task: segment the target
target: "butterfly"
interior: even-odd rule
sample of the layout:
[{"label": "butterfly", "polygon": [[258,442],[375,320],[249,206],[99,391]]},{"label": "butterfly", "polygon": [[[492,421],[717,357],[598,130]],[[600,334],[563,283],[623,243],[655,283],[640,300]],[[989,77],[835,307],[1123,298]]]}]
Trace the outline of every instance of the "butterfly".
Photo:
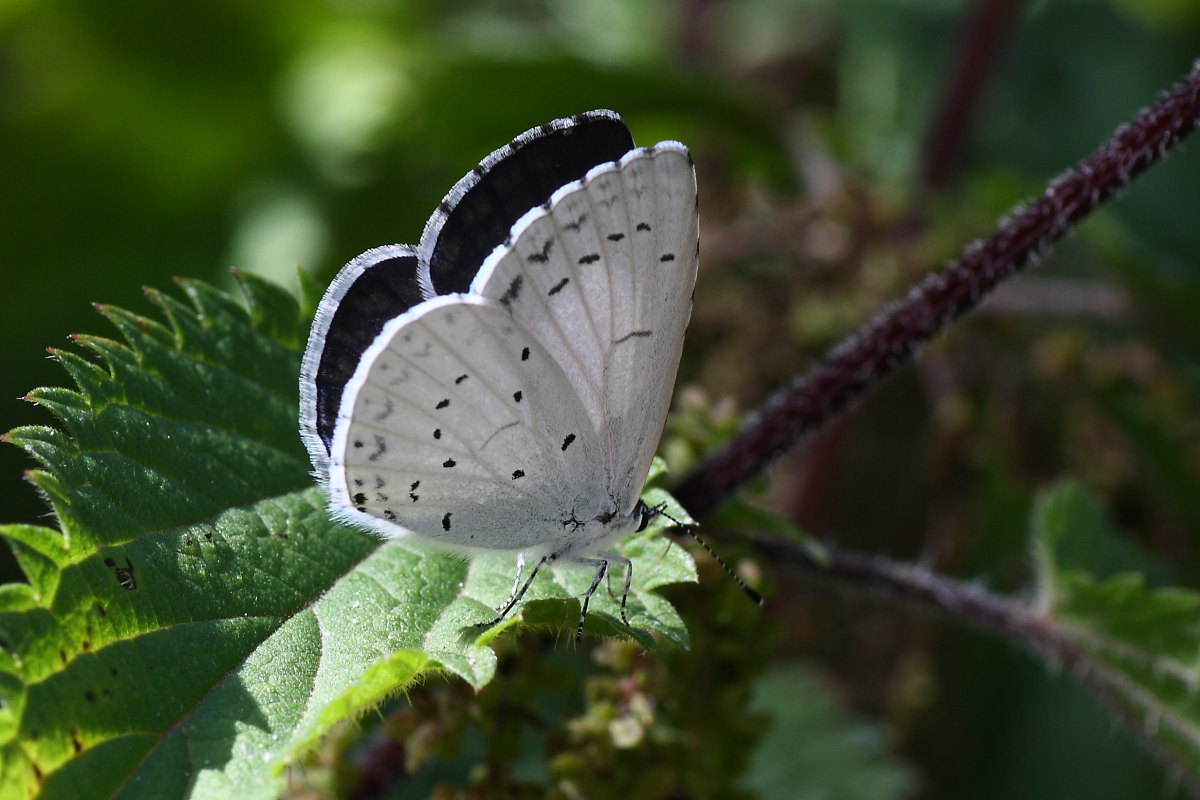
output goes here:
[{"label": "butterfly", "polygon": [[426,224],[419,245],[387,245],[359,254],[337,274],[320,302],[301,365],[300,431],[334,518],[390,538],[403,538],[462,553],[505,551],[518,555],[518,585],[525,559],[537,560],[532,573],[490,625],[506,617],[544,565],[568,561],[595,568],[594,579],[581,604],[579,639],[589,600],[614,561],[625,566],[627,596],[633,568],[628,559],[608,549],[614,541],[644,528],[657,512],[639,499],[665,423],[692,306],[699,250],[696,177],[688,148],[672,140],[637,149],[623,120],[612,111],[593,111],[532,128],[489,155],[451,189]]}]

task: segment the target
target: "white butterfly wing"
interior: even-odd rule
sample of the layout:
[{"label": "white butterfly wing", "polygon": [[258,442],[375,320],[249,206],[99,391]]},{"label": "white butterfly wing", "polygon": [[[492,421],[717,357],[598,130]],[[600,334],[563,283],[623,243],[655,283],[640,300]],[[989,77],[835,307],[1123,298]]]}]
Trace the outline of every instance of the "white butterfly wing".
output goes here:
[{"label": "white butterfly wing", "polygon": [[494,301],[471,295],[451,295],[427,301],[388,323],[363,357],[343,396],[330,453],[330,489],[333,509],[347,521],[372,528],[386,536],[413,534],[455,549],[560,550],[562,539],[575,531],[568,521],[576,508],[582,517],[596,504],[595,489],[603,480],[602,449],[574,387],[536,336]]},{"label": "white butterfly wing", "polygon": [[584,178],[557,191],[546,206],[532,211],[514,225],[514,241],[492,253],[472,286],[472,291],[496,301],[536,337],[559,364],[591,422],[603,456],[603,489],[620,514],[628,514],[636,503],[660,437],[671,398],[690,312],[698,260],[698,226],[694,167],[685,146],[666,141],[651,148],[633,150],[619,161],[595,168]]}]

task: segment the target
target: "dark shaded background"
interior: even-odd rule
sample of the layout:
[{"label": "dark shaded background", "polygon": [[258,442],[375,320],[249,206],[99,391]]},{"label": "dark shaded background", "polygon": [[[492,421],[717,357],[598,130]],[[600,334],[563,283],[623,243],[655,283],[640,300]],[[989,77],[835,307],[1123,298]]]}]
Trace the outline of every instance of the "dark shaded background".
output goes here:
[{"label": "dark shaded background", "polygon": [[[229,284],[232,264],[294,286],[298,267],[325,278],[368,246],[417,239],[428,213],[451,184],[487,152],[531,125],[599,106],[622,112],[640,144],[676,137],[694,149],[701,187],[703,263],[669,455],[677,472],[697,457],[685,442],[749,409],[969,240],[989,233],[995,217],[1088,152],[1183,73],[1200,53],[1200,7],[1183,1],[1090,0],[987,4],[1011,12],[973,38],[967,21],[983,5],[912,0],[502,2],[39,2],[28,0],[0,10],[0,309],[0,430],[51,420],[16,397],[66,377],[43,353],[76,331],[116,335],[88,306],[101,301],[152,314],[138,287],[168,288],[175,274]],[[1200,464],[1195,413],[1200,360],[1200,161],[1192,146],[1145,176],[985,309],[951,331],[924,358],[774,469],[757,496],[815,533],[862,550],[923,559],[944,571],[1012,590],[1026,578],[1025,525],[1033,492],[1059,477],[1076,476],[1102,493],[1120,525],[1161,559],[1183,585],[1196,586]],[[992,640],[944,624],[781,580],[772,613],[781,623],[780,658],[819,659],[855,709],[889,724],[896,750],[916,764],[926,797],[1163,797],[1164,776],[1075,686]],[[45,508],[19,476],[32,462],[14,447],[0,447],[0,520],[42,521]],[[995,46],[958,125],[938,113],[971,54]],[[932,129],[941,131],[937,160],[921,149]]]}]

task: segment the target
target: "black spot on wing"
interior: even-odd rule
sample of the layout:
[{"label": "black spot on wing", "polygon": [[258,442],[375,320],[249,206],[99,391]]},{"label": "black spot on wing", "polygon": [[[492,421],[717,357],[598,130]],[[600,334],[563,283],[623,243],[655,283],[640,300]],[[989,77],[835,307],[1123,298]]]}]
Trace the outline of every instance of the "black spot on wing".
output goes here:
[{"label": "black spot on wing", "polygon": [[600,260],[601,256],[597,253],[593,253],[582,256],[578,260],[578,264],[582,265],[586,265],[594,263]]},{"label": "black spot on wing", "polygon": [[385,453],[387,452],[387,443],[382,435],[376,434],[374,437],[375,449],[372,453],[368,455],[368,460],[374,462]]},{"label": "black spot on wing", "polygon": [[512,472],[512,480],[516,480],[525,476],[525,472],[519,469]]},{"label": "black spot on wing", "polygon": [[564,229],[569,231],[578,232],[582,226],[588,219],[588,214],[582,214],[576,219],[563,225]]},{"label": "black spot on wing", "polygon": [[381,422],[385,420],[394,413],[394,404],[391,398],[384,398],[384,407],[382,411],[374,417],[374,421]]},{"label": "black spot on wing", "polygon": [[449,458],[442,463],[442,468],[452,468],[457,465],[453,458]]},{"label": "black spot on wing", "polygon": [[648,330],[643,330],[641,331],[634,331],[614,341],[614,344],[620,344],[632,338],[642,338],[652,336],[652,331]]},{"label": "black spot on wing", "polygon": [[651,226],[647,223],[643,222],[639,222],[636,226],[636,231],[651,231]]},{"label": "black spot on wing", "polygon": [[447,398],[440,400],[435,407],[436,410],[440,410],[445,408],[450,405],[450,400]]},{"label": "black spot on wing", "polygon": [[660,262],[670,262],[675,260],[675,255],[671,253],[667,253],[660,257]]},{"label": "black spot on wing", "polygon": [[607,240],[615,242],[619,242],[625,238],[625,234],[618,232],[606,236]]},{"label": "black spot on wing", "polygon": [[564,440],[561,446],[561,451],[566,451],[569,446],[576,440],[576,435],[572,433],[567,435]]},{"label": "black spot on wing", "polygon": [[463,374],[455,379],[454,383],[458,386],[468,379],[469,375]]},{"label": "black spot on wing", "polygon": [[505,291],[500,298],[499,301],[504,307],[509,308],[513,302],[517,300],[520,294],[523,283],[523,275],[518,274],[513,279]]},{"label": "black spot on wing", "polygon": [[523,398],[523,392],[519,390],[513,393],[513,398],[515,402],[520,403]]},{"label": "black spot on wing", "polygon": [[450,521],[452,512],[447,512],[442,519],[442,526],[444,531],[449,531],[451,527],[451,523]]},{"label": "black spot on wing", "polygon": [[553,296],[560,292],[569,282],[569,278],[564,277],[548,291],[548,296]]},{"label": "black spot on wing", "polygon": [[538,252],[527,254],[526,259],[532,263],[547,263],[550,252],[554,243],[554,239],[547,239]]},{"label": "black spot on wing", "polygon": [[530,355],[530,349],[527,347],[523,347],[521,354],[521,361],[527,361]]}]

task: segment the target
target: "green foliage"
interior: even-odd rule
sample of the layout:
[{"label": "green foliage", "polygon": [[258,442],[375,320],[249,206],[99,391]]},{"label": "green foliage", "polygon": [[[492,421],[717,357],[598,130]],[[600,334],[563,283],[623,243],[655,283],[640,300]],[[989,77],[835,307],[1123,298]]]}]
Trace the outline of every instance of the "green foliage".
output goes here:
[{"label": "green foliage", "polygon": [[[354,718],[431,671],[446,671],[479,689],[494,677],[497,657],[487,643],[516,620],[480,629],[512,591],[514,562],[499,555],[463,560],[394,542],[382,546],[372,535],[330,523],[295,427],[298,365],[308,321],[291,295],[259,278],[238,274],[249,308],[202,282],[181,281],[191,305],[149,290],[167,325],[108,306],[99,310],[121,331],[124,343],[92,336],[74,337],[94,358],[55,351],[78,389],[39,389],[28,398],[55,413],[64,428],[21,427],[4,436],[43,464],[27,475],[53,507],[61,530],[21,524],[0,528],[30,581],[0,588],[0,764],[0,795],[62,797],[274,797],[283,767],[339,722]],[[600,591],[589,610],[586,631],[607,636],[634,636],[643,648],[654,645],[654,633],[686,647],[688,635],[675,609],[656,592],[663,586],[696,579],[687,551],[668,547],[651,529],[620,546],[635,564],[627,628],[620,623],[616,597]],[[520,612],[527,623],[572,631],[590,575],[565,567],[535,582]],[[668,500],[662,490],[650,490],[651,502]]]},{"label": "green foliage", "polygon": [[1039,581],[1038,603],[1066,640],[1085,654],[1097,679],[1129,718],[1127,722],[1168,752],[1195,777],[1200,772],[1200,592],[1173,586],[1147,586],[1147,573],[1137,568],[1146,559],[1136,556],[1128,543],[1118,538],[1095,498],[1076,484],[1067,483],[1041,496],[1034,513],[1034,542]]},{"label": "green foliage", "polygon": [[757,747],[744,780],[746,787],[755,790],[760,800],[884,800],[909,796],[916,785],[911,771],[887,754],[879,729],[849,719],[828,683],[808,669],[794,665],[775,669],[760,678],[755,687],[752,708],[770,720],[767,732]]},{"label": "green foliage", "polygon": [[[1026,600],[1030,575],[1029,510],[1038,503],[1036,622],[1096,662],[1093,669],[1045,669],[1000,639],[893,604],[814,590],[768,562],[742,561],[781,589],[757,616],[706,560],[704,587],[667,590],[688,622],[689,651],[607,640],[567,654],[576,606],[554,599],[575,576],[548,576],[522,615],[550,627],[487,640],[497,671],[482,689],[393,650],[384,630],[349,636],[352,603],[400,612],[399,589],[383,592],[365,576],[414,567],[454,583],[465,565],[385,548],[351,530],[318,530],[322,516],[293,427],[290,379],[249,375],[253,362],[290,372],[304,323],[285,294],[255,290],[255,331],[216,359],[193,311],[157,293],[151,299],[183,315],[164,326],[107,307],[107,316],[138,334],[134,350],[94,336],[76,340],[102,357],[59,356],[84,391],[35,391],[65,431],[20,428],[0,450],[0,516],[28,582],[0,587],[0,797],[35,783],[30,753],[85,767],[74,786],[101,796],[124,764],[187,738],[193,719],[219,720],[220,736],[190,743],[195,766],[219,785],[224,758],[278,732],[271,770],[326,728],[322,720],[285,721],[291,703],[268,703],[268,685],[291,698],[335,689],[338,674],[378,669],[326,707],[343,720],[411,673],[438,674],[349,724],[288,776],[295,795],[354,772],[358,753],[387,726],[423,782],[482,795],[569,793],[735,796],[763,721],[747,722],[748,693],[766,662],[802,658],[820,665],[856,711],[880,721],[930,797],[1131,799],[1170,796],[1190,748],[1165,770],[1146,756],[1192,725],[1181,685],[1191,685],[1187,593],[1165,587],[1200,585],[1200,452],[1193,422],[1200,393],[1200,238],[1194,234],[1200,163],[1194,143],[1143,177],[988,305],[762,479],[704,525],[727,557],[747,535],[777,527],[768,515],[736,513],[764,500],[833,546],[937,564],[937,570]],[[1048,0],[989,30],[991,48],[970,47],[969,4],[908,0],[749,0],[712,4],[541,0],[378,3],[133,3],[14,2],[0,10],[4,112],[0,117],[3,228],[0,431],[41,419],[13,397],[62,378],[40,349],[92,324],[87,302],[134,303],[137,286],[188,273],[227,285],[226,263],[287,283],[302,266],[310,299],[348,256],[387,241],[414,241],[436,201],[480,157],[528,125],[593,107],[620,110],[641,143],[677,137],[698,156],[704,261],[664,455],[678,477],[733,433],[745,413],[972,239],[1146,105],[1194,61],[1200,5],[1188,0]],[[951,182],[929,194],[921,182],[922,146],[963,71],[959,52],[993,53],[947,155],[956,156]],[[38,494],[16,479],[31,453],[55,463],[29,475],[57,510],[62,532],[44,527]],[[654,712],[637,747],[617,747],[606,721],[625,724],[645,702]],[[305,629],[350,645],[291,668]],[[231,666],[190,711],[166,712],[223,660]],[[1101,501],[1072,488],[1038,499],[1050,476],[1071,476]],[[322,603],[352,576],[368,585],[335,609]],[[612,633],[611,603],[602,592],[590,629]],[[172,668],[135,682],[125,670],[151,658]],[[1115,723],[1078,687],[1120,700]],[[512,567],[503,566],[486,588],[507,594]],[[293,352],[285,362],[242,357],[262,349]],[[16,565],[0,551],[0,583],[17,579]],[[264,713],[221,716],[245,697]],[[1100,687],[1103,678],[1120,677],[1131,693]]]},{"label": "green foliage", "polygon": [[293,773],[294,795],[303,796],[307,787],[325,787],[324,796],[339,797],[361,789],[363,764],[373,762],[372,750],[389,756],[393,797],[493,798],[587,796],[598,800],[679,795],[748,798],[736,785],[762,728],[762,716],[749,711],[750,678],[759,673],[777,645],[760,613],[710,568],[706,587],[676,587],[671,596],[690,595],[688,606],[703,634],[694,638],[692,649],[661,648],[649,654],[634,640],[603,640],[587,653],[555,644],[549,632],[506,639],[499,647],[503,665],[492,682],[475,693],[465,682],[432,680],[407,692],[405,698],[382,709],[386,715],[369,734],[342,726],[330,744]]}]

